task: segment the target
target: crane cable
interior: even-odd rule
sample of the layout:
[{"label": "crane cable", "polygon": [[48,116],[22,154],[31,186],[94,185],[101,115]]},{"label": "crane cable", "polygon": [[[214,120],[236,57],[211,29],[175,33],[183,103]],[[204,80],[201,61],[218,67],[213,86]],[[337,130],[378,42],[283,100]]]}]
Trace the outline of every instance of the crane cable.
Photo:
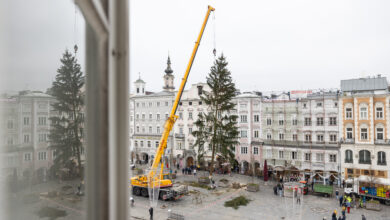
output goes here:
[{"label": "crane cable", "polygon": [[216,48],[216,24],[215,15],[215,11],[213,11],[213,32],[214,36],[212,37],[214,37],[213,42],[214,50],[213,48],[214,59],[216,59],[216,51],[217,53]]}]

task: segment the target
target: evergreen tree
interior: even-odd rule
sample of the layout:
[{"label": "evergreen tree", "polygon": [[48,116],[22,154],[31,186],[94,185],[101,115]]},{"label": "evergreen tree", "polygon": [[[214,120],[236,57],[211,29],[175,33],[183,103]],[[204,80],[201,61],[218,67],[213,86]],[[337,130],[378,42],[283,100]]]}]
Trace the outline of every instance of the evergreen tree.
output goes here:
[{"label": "evergreen tree", "polygon": [[201,96],[201,100],[209,107],[208,112],[198,119],[196,123],[197,129],[193,136],[203,138],[202,141],[197,140],[196,144],[200,145],[203,141],[208,143],[212,150],[211,167],[210,173],[213,173],[214,169],[214,163],[216,154],[219,153],[224,158],[232,163],[234,160],[234,146],[238,143],[237,138],[238,138],[237,115],[231,114],[231,111],[235,109],[235,104],[231,101],[235,97],[236,91],[235,84],[233,83],[230,71],[227,68],[228,63],[222,53],[222,55],[214,62],[214,64],[211,68],[209,75],[206,77],[207,83],[211,90],[210,92],[205,91]]},{"label": "evergreen tree", "polygon": [[49,137],[50,147],[55,150],[56,154],[53,167],[55,171],[64,167],[73,168],[70,166],[76,158],[78,167],[77,171],[75,170],[71,170],[78,176],[80,175],[81,167],[82,130],[82,126],[84,119],[82,111],[84,107],[84,98],[81,89],[84,85],[84,77],[80,66],[77,62],[76,57],[66,50],[61,59],[62,64],[58,70],[55,80],[52,84],[50,91],[51,95],[56,98],[56,102],[52,105],[53,109],[57,112],[56,116],[51,117],[51,131]]}]

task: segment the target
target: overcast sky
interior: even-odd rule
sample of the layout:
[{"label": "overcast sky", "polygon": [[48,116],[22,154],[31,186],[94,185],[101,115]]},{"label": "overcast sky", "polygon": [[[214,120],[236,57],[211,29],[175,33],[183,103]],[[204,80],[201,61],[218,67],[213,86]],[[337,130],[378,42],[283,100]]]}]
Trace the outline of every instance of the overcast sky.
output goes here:
[{"label": "overcast sky", "polygon": [[[168,54],[170,53],[176,88],[183,75],[209,3],[215,8],[215,35],[218,54],[223,52],[229,63],[229,68],[240,91],[258,90],[263,91],[275,91],[295,89],[338,88],[341,79],[371,76],[378,74],[389,76],[390,70],[390,12],[390,1],[384,0],[369,1],[361,0],[339,1],[335,0],[321,1],[305,0],[246,1],[220,0],[211,1],[201,0],[184,1],[132,0],[130,4],[130,38],[131,50],[130,65],[132,86],[140,71],[148,91],[158,91],[162,89],[162,80]],[[6,7],[0,7],[1,21],[0,45],[1,90],[44,89],[49,88],[59,66],[59,59],[66,48],[72,49],[75,42],[79,45],[80,51],[78,56],[82,65],[84,61],[84,25],[80,12],[76,14],[77,19],[75,28],[75,9],[71,0],[54,1],[50,0],[14,0],[7,2]],[[189,83],[204,82],[214,59],[212,52],[214,45],[214,21],[211,15],[189,78]]]}]

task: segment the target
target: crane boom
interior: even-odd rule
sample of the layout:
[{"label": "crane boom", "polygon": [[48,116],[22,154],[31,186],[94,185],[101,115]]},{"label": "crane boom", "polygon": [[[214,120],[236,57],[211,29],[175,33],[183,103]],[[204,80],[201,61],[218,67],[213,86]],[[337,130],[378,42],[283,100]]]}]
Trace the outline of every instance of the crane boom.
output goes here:
[{"label": "crane boom", "polygon": [[148,175],[149,180],[154,179],[155,171],[161,161],[161,158],[166,148],[169,134],[172,129],[175,122],[178,117],[175,115],[183,92],[195,57],[207,23],[210,13],[215,10],[213,7],[209,6],[199,34],[193,50],[183,78],[182,79],[179,89],[177,94],[169,117],[166,121],[164,127],[164,131],[163,131],[157,151],[151,167],[151,170]]}]

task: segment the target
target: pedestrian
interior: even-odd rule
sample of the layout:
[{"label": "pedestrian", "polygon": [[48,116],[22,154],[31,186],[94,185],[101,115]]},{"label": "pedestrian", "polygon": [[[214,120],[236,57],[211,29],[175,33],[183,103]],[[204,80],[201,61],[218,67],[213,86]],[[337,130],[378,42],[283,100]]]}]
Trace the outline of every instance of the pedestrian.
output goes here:
[{"label": "pedestrian", "polygon": [[314,184],[315,180],[313,179],[311,183],[311,188],[313,192],[314,190]]},{"label": "pedestrian", "polygon": [[196,176],[197,172],[195,168],[193,172],[194,176]]},{"label": "pedestrian", "polygon": [[184,168],[182,168],[182,173],[184,176]]},{"label": "pedestrian", "polygon": [[343,180],[342,183],[343,188],[345,188],[345,180]]},{"label": "pedestrian", "polygon": [[332,220],[337,220],[337,210],[333,210],[335,211],[332,213]]},{"label": "pedestrian", "polygon": [[351,197],[348,196],[347,199],[347,209],[348,215],[350,213],[351,201],[352,201]]},{"label": "pedestrian", "polygon": [[339,191],[337,189],[335,193],[336,197],[336,200],[338,200]]},{"label": "pedestrian", "polygon": [[345,208],[346,210],[345,206],[342,206],[342,216],[345,216]]},{"label": "pedestrian", "polygon": [[362,220],[366,220],[366,216],[365,218],[364,214],[362,214]]},{"label": "pedestrian", "polygon": [[150,207],[149,212],[150,216],[150,220],[153,220],[153,207]]},{"label": "pedestrian", "polygon": [[278,186],[274,186],[273,188],[274,192],[274,195],[277,195],[278,188],[276,187]]},{"label": "pedestrian", "polygon": [[338,220],[342,220],[342,216],[340,215],[338,218]]},{"label": "pedestrian", "polygon": [[133,197],[130,197],[131,205],[131,207],[134,207],[134,201]]},{"label": "pedestrian", "polygon": [[177,170],[179,170],[179,163],[177,163]]},{"label": "pedestrian", "polygon": [[342,205],[343,201],[343,197],[344,196],[340,195],[339,200],[340,208]]},{"label": "pedestrian", "polygon": [[297,197],[297,204],[301,204],[300,196],[298,192]]}]

